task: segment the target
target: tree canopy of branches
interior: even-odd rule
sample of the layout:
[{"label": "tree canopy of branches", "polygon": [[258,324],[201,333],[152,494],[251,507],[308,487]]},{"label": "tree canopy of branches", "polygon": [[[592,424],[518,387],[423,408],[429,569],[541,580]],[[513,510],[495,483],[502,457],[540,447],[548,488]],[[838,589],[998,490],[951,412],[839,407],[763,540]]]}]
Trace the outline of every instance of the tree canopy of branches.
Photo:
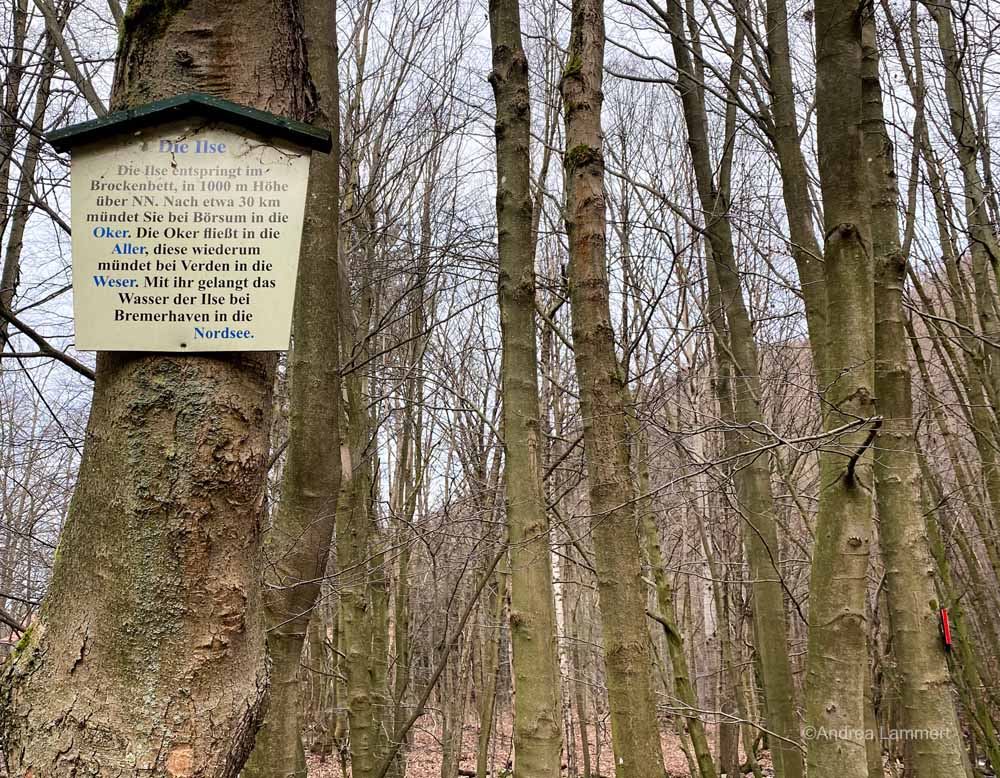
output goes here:
[{"label": "tree canopy of branches", "polygon": [[[649,778],[751,774],[759,778],[984,778],[1000,771],[1000,200],[993,146],[1000,136],[1000,8],[988,0],[818,0],[808,7],[781,0],[487,0],[241,0],[9,0],[0,19],[0,770],[17,777],[110,776]],[[51,130],[195,89],[331,130],[333,151],[313,155],[290,350],[200,356],[79,351],[73,342],[70,160],[45,141]]]}]

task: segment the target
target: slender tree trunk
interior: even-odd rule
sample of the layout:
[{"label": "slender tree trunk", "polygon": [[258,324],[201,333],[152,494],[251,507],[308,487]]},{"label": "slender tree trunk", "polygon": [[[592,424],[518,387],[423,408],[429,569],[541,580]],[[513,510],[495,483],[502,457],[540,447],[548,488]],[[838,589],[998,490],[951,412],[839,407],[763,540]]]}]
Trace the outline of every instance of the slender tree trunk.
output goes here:
[{"label": "slender tree trunk", "polygon": [[[997,397],[1000,389],[1000,317],[994,283],[1000,270],[1000,250],[990,222],[985,191],[978,167],[980,145],[962,77],[962,54],[959,49],[954,28],[954,14],[950,0],[920,0],[934,20],[944,67],[944,89],[949,115],[949,124],[963,178],[966,226],[969,234],[975,309],[983,339],[973,342],[971,359],[979,369],[980,376],[971,376],[969,404],[973,415],[973,431],[982,461],[983,473],[990,508],[981,527],[983,542],[996,575],[1000,577],[1000,544],[996,538],[1000,529],[1000,462],[997,455],[997,442],[990,419],[989,406],[997,413]],[[986,391],[985,402],[980,393],[980,383]]]},{"label": "slender tree trunk", "polygon": [[824,427],[828,432],[850,424],[853,428],[830,441],[820,456],[820,498],[811,576],[806,701],[807,724],[812,728],[807,754],[809,778],[868,778],[865,739],[864,693],[868,663],[865,599],[871,532],[873,490],[871,444],[875,429],[873,271],[868,204],[862,143],[861,19],[866,10],[859,0],[820,0],[816,3],[817,125],[820,181],[823,199],[826,240],[824,256],[827,297],[827,370],[820,383],[825,387]]},{"label": "slender tree trunk", "polygon": [[[959,48],[953,24],[954,16],[951,0],[921,0],[935,22],[944,68],[944,90],[949,113],[949,123],[963,177],[967,226],[971,239],[970,251],[972,255],[974,288],[983,332],[994,344],[1000,339],[1000,322],[989,276],[992,269],[995,274],[1000,268],[1000,248],[991,226],[985,189],[978,167],[980,144],[962,76],[962,53]],[[1000,355],[995,345],[988,348],[989,377],[1000,390]]]},{"label": "slender tree trunk", "polygon": [[[735,454],[758,448],[764,441],[755,431],[763,426],[759,361],[751,320],[743,296],[729,217],[730,152],[725,153],[717,183],[710,155],[708,125],[703,93],[696,78],[684,31],[683,11],[678,0],[669,0],[667,15],[678,72],[677,89],[681,96],[699,197],[706,220],[705,228],[709,243],[710,317],[717,319],[716,354],[720,375],[725,372],[733,378],[724,398],[720,396],[724,419],[736,422],[743,431],[726,437]],[[778,564],[780,554],[768,458],[753,454],[734,468],[744,543],[753,581],[755,619],[760,627],[757,632],[769,726],[780,736],[772,744],[776,775],[780,778],[801,778],[804,769],[801,753],[796,746],[799,736],[794,684],[789,661],[784,596]],[[731,150],[736,129],[735,106],[727,110],[726,143]],[[739,56],[735,56],[732,80],[738,79]],[[738,54],[742,48],[742,36],[738,32],[734,46]],[[734,369],[723,368],[720,362],[732,360]]]},{"label": "slender tree trunk", "polygon": [[[579,594],[574,598],[572,608],[569,604],[569,597],[564,597],[563,602],[564,613],[563,619],[567,629],[570,645],[569,651],[570,665],[572,672],[570,683],[570,691],[576,706],[580,748],[582,755],[582,778],[591,778],[592,770],[589,728],[591,724],[585,679],[586,667],[580,648],[580,615],[582,595]],[[567,548],[569,558],[563,568],[567,572],[562,576],[568,586],[576,581],[577,564],[573,559],[573,548]]]},{"label": "slender tree trunk", "polygon": [[[820,377],[824,374],[827,337],[826,293],[821,249],[816,238],[813,215],[815,211],[809,191],[809,175],[800,143],[788,32],[787,0],[766,0],[767,57],[773,126],[770,133],[778,162],[789,233],[789,247],[796,264],[804,305],[814,369]],[[800,766],[795,776],[803,774]]]},{"label": "slender tree trunk", "polygon": [[738,675],[734,666],[732,636],[723,631],[720,635],[720,644],[722,657],[720,679],[720,710],[723,715],[719,725],[719,758],[720,772],[727,777],[740,775],[739,745],[740,729],[738,718],[738,704],[735,698],[741,693],[738,687]]},{"label": "slender tree trunk", "polygon": [[[725,574],[720,567],[719,560],[723,558],[723,550],[711,539],[703,521],[699,526],[701,542],[710,576],[713,601],[718,622],[716,631],[720,648],[720,671],[718,675],[719,708],[722,715],[719,721],[719,761],[720,773],[728,777],[739,775],[739,725],[734,720],[737,708],[735,698],[738,691],[738,681],[734,664],[732,632],[725,578]],[[719,514],[725,516],[725,511],[720,509]]]},{"label": "slender tree trunk", "polygon": [[335,680],[336,666],[334,650],[336,635],[336,617],[331,618],[331,607],[318,604],[309,624],[307,643],[309,655],[309,687],[311,692],[307,705],[307,717],[311,738],[307,745],[310,752],[319,755],[323,761],[334,753],[333,735],[335,723]]},{"label": "slender tree trunk", "polygon": [[[411,551],[409,543],[406,542],[399,555],[394,596],[393,641],[395,649],[393,687],[393,724],[392,733],[400,732],[407,717],[406,700],[410,685],[410,676],[411,672],[409,584]],[[401,778],[405,774],[406,746],[405,741],[396,753],[389,774],[393,778]],[[403,537],[402,532],[397,536]]]},{"label": "slender tree trunk", "polygon": [[[28,0],[15,0],[11,7],[10,53],[7,60],[0,91],[3,96],[3,110],[0,116],[0,235],[5,234],[10,211],[11,173],[15,160],[15,154],[18,131],[19,102],[21,98],[21,84],[25,72],[26,42],[29,21],[28,8]],[[6,287],[0,287],[0,294],[7,292]]]},{"label": "slender tree trunk", "polygon": [[480,691],[479,718],[480,726],[477,745],[477,766],[476,775],[480,778],[486,778],[489,768],[489,751],[493,730],[497,693],[497,686],[500,664],[500,654],[502,631],[502,623],[505,607],[507,575],[498,571],[494,603],[493,620],[489,637],[484,647],[483,656],[485,688]]},{"label": "slender tree trunk", "polygon": [[[374,709],[373,714],[376,731],[376,756],[379,764],[386,758],[392,747],[394,716],[389,679],[391,658],[389,642],[390,634],[390,598],[386,572],[388,561],[385,549],[389,547],[388,538],[380,529],[376,512],[373,508],[371,512],[372,524],[369,552],[370,564],[368,586],[370,615],[373,633],[370,654],[370,670],[372,681]],[[377,495],[371,501],[374,506],[378,504]],[[379,469],[376,461],[373,469],[376,474]]]},{"label": "slender tree trunk", "polygon": [[[374,625],[369,594],[370,549],[374,527],[372,509],[376,446],[372,408],[368,404],[368,378],[356,368],[342,378],[343,404],[342,425],[346,423],[341,450],[342,473],[335,532],[342,635],[344,694],[342,703],[349,725],[350,770],[353,778],[371,778],[379,768],[379,733],[376,726],[376,690],[373,684],[373,663],[381,658],[373,657]],[[344,365],[355,359],[364,362],[370,353],[369,333],[376,316],[377,293],[373,276],[376,252],[372,211],[362,205],[356,211],[350,196],[344,203],[345,213],[355,212],[360,223],[356,261],[360,272],[361,300],[351,306],[351,283],[342,275],[340,280],[341,318],[340,360]],[[341,252],[345,258],[346,235],[342,233]],[[348,268],[342,261],[340,271],[345,274]]]},{"label": "slender tree trunk", "polygon": [[750,668],[748,673],[736,673],[736,695],[737,713],[741,720],[741,734],[743,741],[746,760],[745,767],[741,765],[741,769],[748,768],[755,778],[763,778],[763,772],[757,757],[755,746],[760,737],[760,733],[753,724],[753,702],[748,689],[750,680],[753,676],[754,661],[745,659],[737,643],[738,662],[747,664]]},{"label": "slender tree trunk", "polygon": [[370,611],[368,592],[369,549],[371,532],[370,495],[372,484],[371,461],[368,455],[369,424],[367,418],[368,410],[363,397],[360,377],[352,374],[346,381],[349,412],[349,449],[350,467],[345,469],[337,514],[336,536],[344,647],[344,673],[346,680],[346,706],[350,728],[351,775],[355,778],[372,778],[378,766],[378,734],[375,724],[375,692],[371,671],[374,624]]},{"label": "slender tree trunk", "polygon": [[345,651],[346,645],[344,630],[344,609],[341,602],[338,606],[335,616],[336,629],[333,644],[336,649],[337,657],[334,684],[334,697],[335,719],[332,739],[337,749],[341,776],[345,777],[349,775],[349,759],[350,755],[349,742],[349,724],[348,707],[350,703],[347,690],[347,660]]},{"label": "slender tree trunk", "polygon": [[471,689],[471,678],[472,674],[470,664],[473,642],[471,637],[466,636],[458,657],[454,658],[450,668],[451,682],[442,688],[442,704],[444,720],[442,730],[442,763],[440,773],[441,778],[458,778],[463,749],[463,738],[466,707]]},{"label": "slender tree trunk", "polygon": [[874,681],[871,670],[866,666],[866,676],[864,694],[864,719],[867,736],[865,742],[868,778],[883,778],[884,774],[883,765],[883,744],[881,738],[881,732],[876,714],[874,702]]},{"label": "slender tree trunk", "polygon": [[537,353],[534,319],[535,306],[533,209],[530,189],[528,61],[522,47],[518,0],[492,0],[489,7],[494,66],[490,78],[496,99],[497,199],[498,248],[500,261],[499,294],[503,350],[502,390],[506,505],[510,550],[512,672],[514,677],[514,771],[516,778],[559,778],[561,743],[560,684],[547,516],[542,486]]},{"label": "slender tree trunk", "polygon": [[[986,361],[985,344],[975,339],[961,350],[961,361],[945,337],[934,339],[934,351],[943,351],[948,358],[942,362],[957,397],[966,399],[961,408],[973,435],[980,458],[982,475],[987,495],[987,511],[980,507],[981,499],[972,496],[972,477],[961,477],[961,468],[956,466],[956,475],[995,574],[1000,576],[1000,548],[996,541],[994,528],[1000,503],[1000,476],[991,416],[995,418],[997,403],[987,399],[995,396]],[[958,220],[951,202],[948,189],[944,184],[939,160],[935,157],[927,127],[925,103],[926,91],[919,34],[912,34],[912,68],[908,62],[900,28],[891,15],[887,14],[896,48],[913,98],[915,115],[914,132],[924,164],[932,196],[942,258],[949,284],[958,337],[968,341],[967,333],[975,333],[975,326],[970,309],[973,303],[968,297],[959,266],[958,250],[953,234],[953,226]],[[950,8],[942,7],[939,35],[946,61],[946,95],[950,109],[961,114],[965,109],[960,82],[957,78]],[[953,436],[944,432],[945,426],[939,413],[934,413],[954,466],[962,464]],[[917,276],[910,272],[914,285],[922,301],[929,309],[933,309]],[[967,191],[976,192],[974,168],[966,179]],[[975,241],[980,256],[972,264],[981,263],[983,244]],[[956,121],[953,115],[953,130],[961,130],[962,120]],[[967,219],[974,220],[976,215],[967,212]],[[965,143],[975,143],[966,136]],[[976,199],[970,196],[967,205]]]},{"label": "slender tree trunk", "polygon": [[606,253],[603,143],[601,121],[604,36],[603,0],[574,0],[568,57],[561,85],[565,113],[566,147],[564,162],[566,185],[566,221],[569,240],[569,277],[576,370],[579,387],[603,634],[615,764],[618,778],[662,778],[664,773],[657,715],[652,689],[650,643],[645,621],[646,590],[641,578],[641,551],[638,541],[626,427],[623,372],[616,358],[610,312]]},{"label": "slender tree trunk", "polygon": [[[663,629],[673,677],[673,692],[686,710],[682,709],[679,714],[690,739],[701,778],[715,778],[717,774],[704,724],[698,712],[698,700],[691,679],[684,647],[684,641],[674,616],[673,592],[668,579],[650,498],[642,497],[639,501],[641,528],[646,556],[649,563],[656,591],[657,617]],[[648,445],[637,424],[633,423],[632,433],[637,439],[638,446],[639,489],[644,494],[648,493],[650,488],[648,457]]]},{"label": "slender tree trunk", "polygon": [[[389,724],[390,737],[401,729],[408,715],[405,705],[410,685],[410,610],[409,585],[411,554],[411,533],[424,478],[422,395],[424,383],[422,363],[427,340],[426,329],[426,309],[433,304],[427,297],[427,280],[430,257],[430,214],[429,189],[425,189],[421,215],[421,241],[412,293],[413,302],[409,326],[410,347],[408,357],[408,370],[399,436],[395,488],[392,499],[396,544],[401,547],[396,567],[392,625],[394,654],[392,684],[392,720]],[[406,750],[404,742],[397,751],[388,774],[393,778],[401,778],[405,774]]]},{"label": "slender tree trunk", "polygon": [[[1000,742],[995,724],[982,692],[983,682],[980,672],[980,662],[973,648],[967,628],[962,598],[957,591],[939,525],[939,507],[924,511],[931,551],[936,562],[940,583],[942,605],[949,608],[949,614],[957,649],[952,660],[959,697],[972,725],[982,739],[988,758],[994,766],[1000,762]],[[943,503],[938,497],[939,490],[925,460],[921,456],[921,466],[928,492],[933,496],[936,507]],[[974,750],[975,736],[970,738]],[[967,770],[972,768],[967,763]]]},{"label": "slender tree trunk", "polygon": [[[101,352],[82,464],[47,596],[35,625],[4,670],[0,690],[0,736],[10,773],[20,776],[119,775],[236,776],[250,751],[263,708],[267,685],[262,602],[260,529],[276,358],[265,353],[183,356]],[[310,118],[314,108],[314,90],[306,72],[298,3],[251,0],[237,4],[205,0],[168,4],[132,3],[125,21],[114,86],[114,106],[121,109],[188,90],[199,90],[296,118]]]},{"label": "slender tree trunk", "polygon": [[875,388],[884,420],[878,436],[878,451],[875,458],[876,497],[880,522],[879,540],[886,569],[886,589],[903,711],[903,730],[938,733],[937,737],[910,737],[901,743],[907,775],[919,778],[960,775],[965,769],[961,732],[952,700],[950,677],[939,635],[934,561],[931,555],[919,498],[920,469],[914,445],[913,410],[903,295],[907,260],[900,243],[897,211],[898,199],[893,148],[885,125],[874,20],[869,18],[863,29],[864,55],[865,141],[875,266],[875,298],[877,317],[875,332],[876,360]]},{"label": "slender tree trunk", "polygon": [[306,40],[312,74],[319,92],[319,114],[316,120],[330,129],[335,144],[331,154],[314,154],[312,161],[293,325],[294,346],[290,354],[289,440],[280,496],[266,540],[269,586],[264,594],[272,672],[269,710],[243,778],[305,778],[306,770],[301,734],[304,703],[301,692],[300,658],[332,544],[340,477],[339,285],[339,112],[335,4],[316,0],[303,0],[306,23]]},{"label": "slender tree trunk", "polygon": [[[4,311],[12,311],[19,284],[24,233],[32,210],[31,193],[35,185],[35,175],[41,151],[46,110],[49,105],[52,81],[55,70],[55,43],[50,32],[46,32],[41,56],[42,64],[31,122],[31,129],[20,166],[20,176],[9,220],[5,200],[0,196],[0,236],[4,233],[9,222],[10,228],[0,279],[0,351],[4,350],[8,341],[8,322],[2,315]],[[7,148],[7,122],[13,123],[13,112],[0,121],[2,126],[0,146],[0,187],[6,187],[10,158],[13,154],[13,147]],[[7,79],[7,102],[16,101],[18,88],[12,76]],[[65,21],[65,13],[59,13],[59,24]],[[15,52],[13,69],[20,53]],[[19,45],[15,32],[15,46]]]}]

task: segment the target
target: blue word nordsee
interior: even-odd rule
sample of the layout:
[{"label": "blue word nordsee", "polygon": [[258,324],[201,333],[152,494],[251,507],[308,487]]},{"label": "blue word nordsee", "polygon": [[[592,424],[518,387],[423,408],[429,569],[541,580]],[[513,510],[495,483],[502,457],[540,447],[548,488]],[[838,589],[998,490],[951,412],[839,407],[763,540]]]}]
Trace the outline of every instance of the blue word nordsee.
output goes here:
[{"label": "blue word nordsee", "polygon": [[234,330],[227,326],[220,329],[205,329],[196,326],[194,329],[196,337],[208,339],[251,339],[255,337],[250,330]]}]

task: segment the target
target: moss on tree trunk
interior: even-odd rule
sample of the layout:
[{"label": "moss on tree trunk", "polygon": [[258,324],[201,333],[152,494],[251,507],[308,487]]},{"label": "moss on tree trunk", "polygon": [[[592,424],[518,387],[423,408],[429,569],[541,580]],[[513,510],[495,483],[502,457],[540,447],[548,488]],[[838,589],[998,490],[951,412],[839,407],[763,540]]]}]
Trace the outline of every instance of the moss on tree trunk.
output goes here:
[{"label": "moss on tree trunk", "polygon": [[569,60],[574,65],[565,71],[561,86],[565,115],[567,155],[564,160],[566,187],[565,217],[569,241],[569,282],[572,312],[572,336],[579,391],[606,667],[615,767],[618,778],[662,778],[664,773],[656,708],[651,683],[652,655],[645,621],[646,587],[641,578],[641,553],[627,438],[624,376],[617,359],[610,313],[606,245],[603,144],[601,118],[604,42],[604,13],[602,0],[573,0]]},{"label": "moss on tree trunk", "polygon": [[535,334],[535,286],[529,146],[530,128],[528,61],[522,46],[518,0],[492,0],[490,7],[493,70],[490,78],[496,100],[497,196],[498,251],[500,260],[499,293],[503,357],[502,386],[507,524],[509,529],[511,605],[510,621],[514,694],[514,773],[517,778],[557,778],[560,774],[561,736],[559,663],[556,643],[557,631],[549,541],[549,528],[542,482],[537,349]]},{"label": "moss on tree trunk", "polygon": [[875,331],[876,361],[875,387],[881,413],[886,417],[878,436],[878,451],[875,458],[876,494],[880,523],[880,546],[886,569],[886,590],[901,697],[903,730],[938,732],[939,738],[907,738],[902,744],[906,772],[916,778],[963,774],[967,769],[961,733],[951,693],[951,680],[938,632],[936,568],[931,552],[919,494],[920,470],[915,445],[908,344],[903,296],[907,261],[900,243],[897,210],[899,195],[896,183],[893,147],[885,125],[874,19],[867,20],[864,29],[865,142],[875,264],[875,297],[877,316]]},{"label": "moss on tree trunk", "polygon": [[806,718],[812,730],[808,744],[807,767],[809,778],[869,778],[866,749],[864,698],[868,672],[866,586],[872,527],[873,485],[871,444],[875,422],[873,263],[862,139],[861,21],[865,9],[858,0],[820,0],[816,3],[817,83],[817,140],[826,237],[824,256],[827,297],[827,367],[820,384],[824,389],[824,428],[833,435],[820,457],[820,498],[811,571],[806,696]]}]

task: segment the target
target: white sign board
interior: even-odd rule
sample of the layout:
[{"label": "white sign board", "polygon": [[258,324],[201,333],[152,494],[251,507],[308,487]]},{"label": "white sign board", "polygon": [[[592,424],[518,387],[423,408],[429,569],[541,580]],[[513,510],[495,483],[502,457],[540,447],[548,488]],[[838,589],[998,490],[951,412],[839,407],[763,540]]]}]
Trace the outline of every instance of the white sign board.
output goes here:
[{"label": "white sign board", "polygon": [[75,147],[72,160],[72,236],[76,349],[178,352],[288,349],[309,167],[309,151],[281,140],[267,140],[220,122],[192,119],[121,134],[107,141]]}]

